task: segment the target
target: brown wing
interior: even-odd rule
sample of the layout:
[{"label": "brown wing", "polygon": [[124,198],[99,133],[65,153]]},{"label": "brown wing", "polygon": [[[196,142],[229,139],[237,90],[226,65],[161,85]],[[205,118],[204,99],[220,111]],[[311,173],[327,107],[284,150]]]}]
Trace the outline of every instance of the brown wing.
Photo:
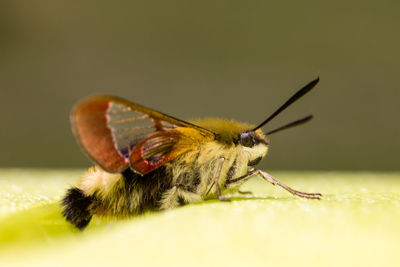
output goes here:
[{"label": "brown wing", "polygon": [[104,169],[110,172],[121,172],[129,166],[138,173],[143,175],[161,166],[191,148],[191,141],[194,145],[201,140],[213,140],[216,134],[203,128],[142,106],[117,97],[109,96],[95,96],[84,100],[76,106],[71,115],[71,121],[74,132],[81,146],[88,156]]}]

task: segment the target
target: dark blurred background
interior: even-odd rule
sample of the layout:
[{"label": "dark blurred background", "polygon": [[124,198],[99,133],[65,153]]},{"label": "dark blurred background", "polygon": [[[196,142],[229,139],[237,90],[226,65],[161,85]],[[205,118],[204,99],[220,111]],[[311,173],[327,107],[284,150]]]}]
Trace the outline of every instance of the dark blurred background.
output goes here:
[{"label": "dark blurred background", "polygon": [[117,95],[183,119],[211,116],[235,119],[256,124],[263,120],[299,88],[317,76],[322,78],[317,88],[274,120],[266,129],[271,129],[311,113],[315,115],[315,119],[305,126],[271,136],[270,155],[260,164],[263,169],[369,170],[399,170],[400,134],[399,118],[400,24],[400,2],[396,1],[190,1],[77,1],[55,0],[29,1],[1,0],[0,5],[0,148],[0,167],[83,167],[89,165],[89,161],[80,151],[70,130],[69,115],[72,106],[80,99],[89,95],[101,93]]}]

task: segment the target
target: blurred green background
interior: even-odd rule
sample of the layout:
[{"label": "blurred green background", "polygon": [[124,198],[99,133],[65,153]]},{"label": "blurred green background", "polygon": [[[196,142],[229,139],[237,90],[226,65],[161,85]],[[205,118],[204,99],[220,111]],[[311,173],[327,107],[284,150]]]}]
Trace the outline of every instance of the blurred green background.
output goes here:
[{"label": "blurred green background", "polygon": [[265,169],[366,170],[399,170],[398,157],[400,150],[399,100],[400,40],[400,3],[396,1],[183,1],[73,1],[58,0],[26,1],[1,0],[0,5],[0,148],[0,167],[83,167],[89,165],[89,161],[80,151],[71,133],[68,116],[71,108],[78,100],[89,95],[101,93],[117,95],[183,119],[212,116],[235,119],[256,124],[263,120],[299,88],[319,75],[322,79],[316,89],[272,122],[268,130],[313,112],[315,119],[306,126],[272,136],[270,154],[260,165]]}]

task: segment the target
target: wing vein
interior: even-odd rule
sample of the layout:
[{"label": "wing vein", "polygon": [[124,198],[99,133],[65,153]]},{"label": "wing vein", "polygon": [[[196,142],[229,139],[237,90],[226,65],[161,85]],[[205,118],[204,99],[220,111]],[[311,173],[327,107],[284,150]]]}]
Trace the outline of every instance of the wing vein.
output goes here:
[{"label": "wing vein", "polygon": [[124,108],[117,109],[109,110],[108,111],[107,113],[110,114],[117,114],[121,113],[132,112],[132,109],[128,107]]},{"label": "wing vein", "polygon": [[139,126],[129,127],[117,129],[113,129],[113,133],[117,133],[126,132],[134,130],[150,129],[155,127],[153,126],[155,125],[147,125],[145,126]]},{"label": "wing vein", "polygon": [[131,117],[122,119],[114,120],[109,120],[109,122],[108,123],[112,125],[114,124],[118,124],[123,123],[132,122],[138,120],[142,120],[147,119],[150,117],[147,114],[146,115],[135,117]]},{"label": "wing vein", "polygon": [[156,131],[146,131],[148,132],[144,132],[128,135],[129,136],[118,137],[118,141],[132,139],[130,138],[146,135],[151,134],[155,132]]}]

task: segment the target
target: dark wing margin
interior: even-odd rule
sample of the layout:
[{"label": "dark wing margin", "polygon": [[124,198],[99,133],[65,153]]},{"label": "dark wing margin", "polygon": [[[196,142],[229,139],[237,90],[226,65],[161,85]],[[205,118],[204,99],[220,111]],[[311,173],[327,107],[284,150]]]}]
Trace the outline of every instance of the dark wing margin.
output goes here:
[{"label": "dark wing margin", "polygon": [[215,134],[208,130],[190,123],[171,117],[167,115],[117,97],[109,96],[94,96],[86,99],[79,103],[73,110],[71,117],[71,122],[74,133],[84,152],[97,164],[107,171],[114,173],[121,172],[130,166],[136,172],[143,175],[157,168],[176,157],[180,153],[174,153],[174,146],[182,136],[176,128],[183,127],[188,127],[196,130],[202,135],[209,138],[214,138]]}]

